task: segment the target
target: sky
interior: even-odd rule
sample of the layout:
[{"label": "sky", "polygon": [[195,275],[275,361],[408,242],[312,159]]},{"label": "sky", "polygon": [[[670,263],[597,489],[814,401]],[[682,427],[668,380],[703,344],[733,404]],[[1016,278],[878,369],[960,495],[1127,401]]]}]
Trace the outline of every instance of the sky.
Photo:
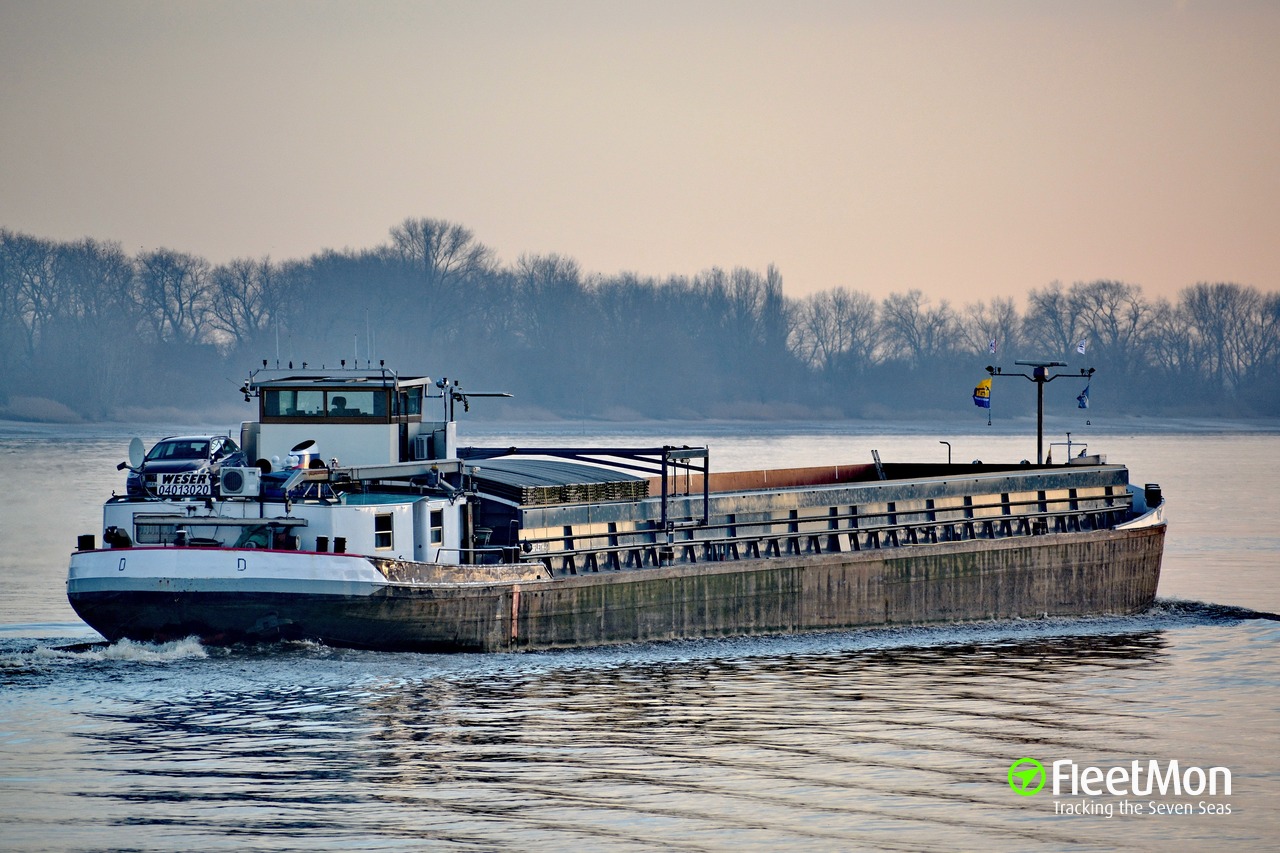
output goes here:
[{"label": "sky", "polygon": [[666,0],[443,0],[435,2],[0,0],[0,228],[52,239],[118,241],[128,253],[162,248],[191,252],[218,264],[236,258],[297,259],[327,249],[365,249],[387,244],[391,227],[412,216],[463,224],[507,265],[523,254],[573,257],[585,273],[690,276],[712,267],[778,268],[791,297],[843,287],[880,297],[913,289],[953,305],[1022,295],[1056,281],[1121,280],[1167,298],[1200,281],[1228,281],[1280,292],[1280,3],[1269,0],[988,1]]}]

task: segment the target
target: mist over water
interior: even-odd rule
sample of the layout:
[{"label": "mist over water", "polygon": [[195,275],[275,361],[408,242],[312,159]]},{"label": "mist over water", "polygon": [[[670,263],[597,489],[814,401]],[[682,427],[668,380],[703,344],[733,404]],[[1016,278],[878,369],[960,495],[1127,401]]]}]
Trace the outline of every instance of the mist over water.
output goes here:
[{"label": "mist over water", "polygon": [[[71,433],[44,427],[0,430],[0,458],[13,478],[0,500],[5,548],[0,565],[0,808],[7,849],[533,850],[1038,849],[1264,848],[1280,829],[1280,698],[1277,694],[1280,598],[1271,581],[1280,545],[1270,487],[1280,465],[1280,442],[1274,434],[1091,435],[1089,448],[1129,465],[1135,482],[1160,482],[1170,502],[1171,524],[1158,605],[1135,617],[1042,620],[492,655],[379,654],[298,644],[217,649],[195,643],[102,645],[65,605],[65,567],[76,533],[97,531],[101,499],[124,482],[115,468],[131,433],[128,429]],[[886,460],[939,459],[939,439],[951,439],[958,457],[1020,458],[1035,446],[1023,435],[850,432],[819,425],[758,430],[722,425],[588,429],[543,426],[538,434],[469,429],[474,444],[567,444],[710,443],[713,469],[867,461],[874,446]],[[1230,815],[1060,815],[1049,791],[1021,798],[1006,783],[1010,763],[1024,756],[1105,767],[1152,759],[1233,770],[1232,795],[1181,799],[1231,804]]]}]

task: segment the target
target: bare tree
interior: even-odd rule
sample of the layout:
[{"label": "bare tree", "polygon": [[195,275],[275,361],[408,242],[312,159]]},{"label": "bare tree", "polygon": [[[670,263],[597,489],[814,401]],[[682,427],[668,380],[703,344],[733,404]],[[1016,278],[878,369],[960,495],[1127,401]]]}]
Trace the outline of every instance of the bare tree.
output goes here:
[{"label": "bare tree", "polygon": [[133,343],[141,319],[132,295],[134,267],[118,243],[102,243],[88,238],[78,242],[58,245],[55,256],[55,268],[60,290],[65,294],[62,313],[50,326],[55,340],[43,348],[42,365],[46,372],[44,383],[46,388],[55,389],[76,402],[78,409],[96,414],[107,414],[119,401],[119,390],[136,381],[139,358]]},{"label": "bare tree", "polygon": [[788,343],[795,320],[796,304],[784,295],[782,275],[774,264],[769,264],[763,281],[759,313],[763,357],[777,367],[789,357]]},{"label": "bare tree", "polygon": [[1012,298],[1002,298],[996,297],[988,304],[982,301],[966,306],[962,323],[969,351],[990,354],[991,342],[995,342],[996,356],[1016,356],[1024,346],[1021,337],[1022,319]]},{"label": "bare tree", "polygon": [[59,313],[64,296],[59,287],[55,270],[55,245],[49,241],[5,230],[0,233],[0,264],[5,282],[0,309],[4,314],[0,319],[8,331],[15,333],[23,342],[22,350],[27,359],[34,358],[44,329]]},{"label": "bare tree", "polygon": [[692,340],[700,341],[703,349],[714,353],[721,366],[714,372],[724,383],[721,389],[727,398],[759,397],[762,380],[773,377],[782,382],[787,367],[792,363],[788,342],[791,332],[793,309],[782,290],[782,278],[775,266],[770,265],[764,275],[741,266],[728,272],[718,266],[699,273],[687,289],[669,284],[664,290],[665,295],[678,301],[692,296],[696,304],[689,316],[697,322],[689,331]]},{"label": "bare tree", "polygon": [[1095,360],[1104,361],[1115,371],[1128,376],[1143,360],[1139,351],[1152,321],[1151,308],[1143,297],[1140,287],[1120,282],[1100,280],[1089,284],[1077,283],[1072,286],[1070,297],[1081,335],[1097,348],[1086,352]]},{"label": "bare tree", "polygon": [[1188,383],[1196,377],[1198,372],[1193,355],[1193,345],[1189,335],[1185,311],[1164,299],[1158,299],[1151,307],[1151,317],[1143,348],[1148,363],[1167,379],[1186,388]]},{"label": "bare tree", "polygon": [[1181,292],[1181,305],[1187,324],[1188,338],[1195,358],[1208,379],[1223,389],[1237,389],[1258,372],[1260,366],[1274,361],[1277,351],[1277,335],[1280,331],[1280,319],[1276,316],[1275,298],[1266,298],[1255,289],[1232,283],[1200,283]]},{"label": "bare tree", "polygon": [[1256,364],[1274,379],[1280,366],[1280,293],[1263,293],[1260,314],[1260,322],[1257,330],[1260,340],[1256,350],[1257,355]]},{"label": "bare tree", "polygon": [[878,341],[877,304],[868,294],[841,288],[812,294],[804,299],[798,307],[791,339],[793,352],[805,363],[825,374],[833,375],[840,366],[850,365],[857,369],[869,365],[874,357]]},{"label": "bare tree", "polygon": [[64,314],[83,322],[88,327],[105,330],[109,328],[116,334],[129,335],[137,313],[132,294],[134,271],[130,260],[118,243],[104,243],[87,238],[78,242],[58,245],[55,255],[55,269],[60,288],[65,293]]},{"label": "bare tree", "polygon": [[928,307],[928,301],[920,290],[912,290],[905,294],[892,294],[882,302],[880,314],[881,333],[884,347],[896,357],[918,367],[926,361],[958,350],[961,333],[959,319],[945,299],[934,308]]},{"label": "bare tree", "polygon": [[293,278],[281,274],[268,257],[259,260],[237,259],[214,269],[211,278],[210,327],[233,340],[237,348],[258,339],[285,316],[291,296],[289,285]]},{"label": "bare tree", "polygon": [[471,231],[460,225],[437,219],[408,218],[390,231],[395,252],[423,274],[424,280],[436,283],[460,280],[472,275],[493,271],[496,266],[493,251],[477,241]]},{"label": "bare tree", "polygon": [[156,341],[168,343],[193,344],[202,342],[211,317],[210,294],[210,265],[202,258],[166,249],[160,249],[137,256],[137,298]]},{"label": "bare tree", "polygon": [[[1000,358],[1049,357],[1080,364],[1076,342],[1089,339],[1088,363],[1103,368],[1117,405],[1200,408],[1211,394],[1224,413],[1280,413],[1280,295],[1232,283],[1200,283],[1171,300],[1145,300],[1139,287],[1112,280],[1049,286],[1031,292],[1022,318],[1011,299],[992,299],[956,309],[917,290],[878,301],[841,287],[796,301],[786,297],[778,269],[713,268],[691,277],[587,276],[573,259],[558,254],[524,255],[507,268],[465,228],[441,220],[407,219],[375,250],[326,252],[296,261],[239,260],[214,268],[200,258],[163,249],[129,258],[118,245],[87,240],[62,244],[0,229],[0,360],[24,368],[0,375],[0,395],[36,390],[86,413],[107,412],[114,404],[111,392],[127,382],[140,402],[152,385],[173,398],[173,379],[212,365],[208,349],[181,349],[213,342],[243,350],[264,345],[262,335],[284,319],[281,358],[333,363],[362,334],[391,362],[465,373],[477,382],[511,384],[532,402],[646,414],[706,414],[718,403],[796,402],[862,411],[908,411],[961,389],[960,405],[975,366],[972,357],[997,340]],[[805,367],[822,382],[795,381]],[[167,345],[158,349],[136,346],[139,339]],[[735,404],[719,412],[751,411]]]},{"label": "bare tree", "polygon": [[464,338],[470,329],[478,330],[484,324],[483,291],[498,270],[493,251],[478,241],[469,229],[441,219],[409,218],[391,229],[392,245],[385,251],[398,278],[388,295],[398,321],[415,323],[432,330],[427,349],[440,356],[447,352],[449,343]]},{"label": "bare tree", "polygon": [[591,333],[592,326],[581,322],[588,299],[582,284],[580,271],[576,261],[556,254],[542,256],[523,254],[517,260],[514,272],[516,292],[514,334],[525,346],[545,356],[552,350],[562,351],[576,341],[581,346],[582,336]]},{"label": "bare tree", "polygon": [[1076,314],[1077,306],[1071,301],[1060,282],[1055,281],[1043,290],[1032,290],[1028,296],[1028,309],[1023,321],[1022,339],[1032,352],[1027,354],[1039,357],[1061,358],[1074,349],[1078,341],[1079,323]]},{"label": "bare tree", "polygon": [[518,295],[518,309],[521,317],[519,334],[531,342],[546,342],[547,336],[556,334],[563,328],[565,315],[580,309],[580,303],[585,297],[580,270],[576,261],[556,254],[538,256],[523,253],[517,260],[514,272]]},{"label": "bare tree", "polygon": [[0,229],[0,360],[7,364],[13,363],[17,348],[16,343],[23,336],[19,292],[19,277],[15,268],[12,256],[12,247],[18,236],[7,229]]}]

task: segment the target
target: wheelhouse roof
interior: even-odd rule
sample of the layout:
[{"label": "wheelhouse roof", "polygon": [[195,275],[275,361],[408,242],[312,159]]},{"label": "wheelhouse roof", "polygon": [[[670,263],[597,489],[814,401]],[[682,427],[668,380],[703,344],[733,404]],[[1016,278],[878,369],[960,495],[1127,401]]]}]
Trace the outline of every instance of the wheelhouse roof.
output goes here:
[{"label": "wheelhouse roof", "polygon": [[433,381],[428,376],[399,376],[390,370],[332,369],[306,370],[264,368],[251,373],[248,385],[252,388],[347,387],[398,388],[428,385]]}]

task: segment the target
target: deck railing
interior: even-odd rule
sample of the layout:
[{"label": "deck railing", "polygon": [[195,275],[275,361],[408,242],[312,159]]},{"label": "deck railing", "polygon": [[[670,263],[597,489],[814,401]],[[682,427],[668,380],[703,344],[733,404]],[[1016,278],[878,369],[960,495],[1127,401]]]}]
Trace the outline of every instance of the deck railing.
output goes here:
[{"label": "deck railing", "polygon": [[989,501],[968,501],[962,506],[935,507],[929,500],[923,508],[898,509],[892,502],[878,510],[829,507],[826,513],[743,520],[729,517],[709,523],[668,521],[665,531],[658,522],[637,530],[521,537],[523,561],[539,561],[555,574],[612,571],[676,564],[862,551],[955,541],[1003,538],[1108,529],[1126,520],[1131,515],[1131,498],[1126,489],[1114,494],[1109,487],[1106,495],[1082,497],[1073,494],[1012,500],[1007,494]]}]

